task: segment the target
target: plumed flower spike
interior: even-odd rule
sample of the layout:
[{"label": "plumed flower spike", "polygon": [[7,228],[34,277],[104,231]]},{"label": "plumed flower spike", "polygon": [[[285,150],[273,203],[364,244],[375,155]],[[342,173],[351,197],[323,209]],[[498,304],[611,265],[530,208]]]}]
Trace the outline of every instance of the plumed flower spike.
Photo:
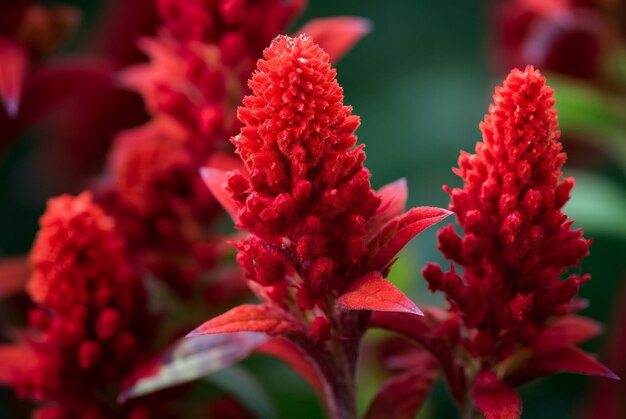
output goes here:
[{"label": "plumed flower spike", "polygon": [[22,396],[47,402],[37,413],[37,417],[94,417],[133,417],[134,407],[124,407],[113,412],[116,393],[122,380],[138,359],[145,357],[153,335],[144,326],[151,318],[146,311],[146,295],[138,276],[127,259],[124,240],[117,230],[115,220],[94,202],[89,191],[76,196],[64,195],[50,200],[46,212],[40,219],[41,228],[31,253],[33,273],[27,288],[32,298],[39,306],[30,311],[29,322],[38,333],[32,337],[32,348],[37,360],[16,378],[16,387]]},{"label": "plumed flower spike", "polygon": [[[442,231],[440,237],[441,249],[448,257],[465,266],[470,278],[475,277],[491,289],[503,289],[507,301],[522,299],[534,309],[523,312],[510,312],[508,317],[543,318],[557,308],[538,307],[529,301],[541,295],[530,296],[537,288],[562,287],[561,304],[568,302],[575,293],[580,281],[573,278],[566,284],[559,284],[559,278],[566,268],[576,266],[588,251],[588,241],[582,238],[581,231],[572,229],[561,209],[568,199],[574,180],[568,178],[559,183],[565,158],[560,141],[552,88],[545,86],[545,78],[529,65],[524,72],[514,69],[501,87],[497,88],[493,103],[481,127],[483,142],[477,144],[475,155],[465,153],[461,155],[456,173],[464,179],[464,188],[451,191],[451,210],[455,212],[466,237],[462,241],[450,227]],[[487,314],[489,307],[484,307],[483,313]]]},{"label": "plumed flower spike", "polygon": [[448,336],[459,350],[468,354],[454,361],[444,360],[448,367],[457,361],[465,375],[449,374],[448,379],[459,403],[465,403],[462,398],[472,397],[475,405],[488,418],[516,418],[521,410],[521,401],[511,386],[559,371],[567,371],[615,377],[610,371],[574,346],[598,333],[598,327],[585,319],[571,314],[577,306],[574,300],[580,286],[589,276],[561,278],[567,269],[578,266],[583,257],[587,255],[590,242],[582,237],[582,230],[572,230],[572,223],[561,210],[567,201],[575,180],[569,178],[562,180],[561,168],[566,158],[560,142],[553,90],[546,86],[546,79],[530,65],[524,71],[513,70],[495,93],[494,102],[481,126],[484,141],[477,144],[475,154],[462,153],[455,173],[465,181],[462,189],[446,189],[451,195],[450,209],[455,213],[465,236],[459,236],[451,225],[439,231],[440,249],[448,259],[464,268],[461,275],[453,269],[444,273],[437,264],[428,264],[423,272],[431,290],[444,292],[450,304],[450,322],[457,324],[457,333]]},{"label": "plumed flower spike", "polygon": [[[365,222],[374,215],[382,200],[370,188],[368,171],[361,166],[365,156],[360,147],[353,148],[357,140],[353,133],[359,122],[358,117],[351,115],[351,108],[343,105],[342,91],[336,80],[336,72],[331,68],[328,55],[308,37],[303,35],[296,38],[278,37],[265,52],[249,84],[253,94],[244,99],[244,106],[239,109],[239,118],[244,125],[240,134],[232,140],[249,173],[251,192],[246,192],[249,188],[240,176],[232,176],[228,182],[242,208],[240,215],[242,224],[258,237],[285,246],[281,237],[289,237],[296,257],[290,264],[272,263],[266,249],[253,238],[240,247],[244,256],[240,258],[245,266],[257,259],[262,252],[267,263],[260,267],[255,279],[264,285],[279,281],[288,274],[291,264],[303,277],[303,291],[309,294],[307,306],[330,290],[341,291],[350,279],[356,279],[350,269],[359,265],[367,252]],[[272,265],[277,271],[267,269]]]},{"label": "plumed flower spike", "polygon": [[430,207],[414,208],[405,213],[406,185],[401,181],[384,187],[378,193],[371,189],[368,170],[363,167],[365,155],[354,134],[360,121],[343,102],[343,95],[328,55],[306,35],[294,38],[277,37],[265,51],[249,84],[253,94],[245,98],[238,115],[243,126],[239,135],[232,139],[245,166],[245,173],[235,170],[224,173],[212,167],[201,173],[215,197],[227,208],[239,227],[251,233],[246,239],[237,243],[239,265],[243,267],[252,288],[262,300],[262,304],[239,306],[201,325],[189,335],[250,331],[284,336],[299,347],[319,373],[332,418],[356,418],[354,378],[360,338],[366,330],[370,311],[383,311],[422,314],[413,302],[384,278],[399,251],[418,233],[449,215],[448,211]]},{"label": "plumed flower spike", "polygon": [[78,307],[92,307],[96,309],[113,295],[116,281],[128,279],[131,272],[130,266],[124,257],[124,246],[121,238],[116,231],[113,219],[102,211],[93,201],[90,193],[86,192],[76,197],[65,195],[50,200],[46,212],[40,219],[41,229],[31,252],[30,260],[34,270],[28,285],[28,290],[33,300],[58,313],[69,315]]},{"label": "plumed flower spike", "polygon": [[358,169],[364,155],[360,149],[350,150],[356,144],[356,138],[353,134],[359,124],[359,117],[351,115],[351,107],[343,105],[343,92],[336,80],[336,71],[330,67],[329,56],[306,35],[293,38],[283,36],[276,38],[258,63],[258,68],[248,85],[254,94],[244,99],[244,107],[239,108],[238,117],[245,127],[234,140],[238,153],[243,159],[252,178],[271,191],[292,192],[306,200],[308,193],[304,189],[315,183],[322,188],[342,180],[342,174],[349,174],[351,169]]}]

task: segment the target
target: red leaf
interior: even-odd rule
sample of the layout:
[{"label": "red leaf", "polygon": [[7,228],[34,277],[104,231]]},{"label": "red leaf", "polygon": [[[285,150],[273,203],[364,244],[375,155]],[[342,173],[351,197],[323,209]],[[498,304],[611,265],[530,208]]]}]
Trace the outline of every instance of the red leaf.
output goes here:
[{"label": "red leaf", "polygon": [[569,347],[551,352],[537,355],[529,359],[526,363],[521,366],[519,370],[507,377],[507,382],[515,386],[525,383],[534,379],[560,372],[567,372],[586,375],[601,376],[614,379],[620,378],[590,355],[575,347]]},{"label": "red leaf", "polygon": [[291,342],[283,338],[272,338],[257,349],[258,352],[274,356],[282,360],[308,382],[322,400],[325,397],[324,386],[317,370],[313,363],[309,360],[305,353],[297,346]]},{"label": "red leaf", "polygon": [[5,344],[7,345],[0,345],[0,384],[10,386],[12,385],[16,375],[20,373],[25,372],[34,367],[37,357],[33,350],[29,346],[13,344],[15,345]]},{"label": "red leaf", "polygon": [[239,210],[235,202],[231,198],[230,193],[226,190],[227,180],[227,172],[213,168],[204,167],[199,170],[202,178],[214,197],[228,213],[237,225],[239,218],[238,214]]},{"label": "red leaf", "polygon": [[346,292],[339,297],[336,302],[339,307],[352,310],[363,310],[410,313],[418,315],[423,315],[420,309],[403,293],[390,282],[382,277],[380,272],[370,272],[352,283]]},{"label": "red leaf", "polygon": [[136,369],[123,383],[122,391],[118,397],[118,402],[123,402],[129,399],[195,380],[214,372],[229,367],[245,358],[269,338],[264,334],[260,333],[241,332],[224,334],[206,335],[191,339],[182,339],[145,364]]},{"label": "red leaf", "polygon": [[486,419],[518,419],[521,415],[522,404],[520,398],[516,391],[503,382],[492,371],[482,371],[476,377],[472,389],[472,395],[475,405],[484,415]]},{"label": "red leaf", "polygon": [[406,183],[406,179],[402,178],[394,182],[387,184],[377,191],[377,193],[381,199],[381,204],[378,209],[376,214],[368,222],[367,227],[369,239],[378,234],[383,227],[392,219],[402,214],[404,211],[408,195],[408,191]]},{"label": "red leaf", "polygon": [[312,37],[316,43],[330,55],[331,62],[335,63],[341,59],[357,42],[371,31],[371,25],[370,21],[364,18],[345,16],[340,16],[336,17],[321,18],[310,20],[300,29],[299,34],[306,34]]},{"label": "red leaf", "polygon": [[370,241],[369,246],[371,252],[373,256],[369,264],[369,270],[383,270],[388,267],[397,253],[414,237],[422,231],[452,214],[449,210],[431,207],[418,207],[411,209],[406,213],[390,220],[378,234]]},{"label": "red leaf", "polygon": [[26,284],[29,278],[31,269],[27,257],[23,256],[19,256],[17,257],[12,257],[0,260],[0,298],[7,297],[25,290]]},{"label": "red leaf", "polygon": [[415,366],[410,370],[393,376],[386,381],[382,388],[371,402],[364,419],[413,419],[417,414],[428,394],[437,375],[437,364],[431,356],[422,357],[422,362]]},{"label": "red leaf", "polygon": [[221,315],[214,318],[206,322],[188,334],[187,337],[190,337],[211,334],[239,332],[262,332],[272,336],[295,332],[300,332],[304,331],[304,326],[293,317],[292,315],[281,309],[270,305],[261,304],[259,305],[244,305],[238,306]]},{"label": "red leaf", "polygon": [[537,352],[545,353],[575,345],[597,336],[602,330],[602,325],[596,321],[585,317],[573,315],[569,315],[561,318],[540,333],[533,345],[533,349]]},{"label": "red leaf", "polygon": [[28,56],[26,50],[21,44],[6,38],[0,38],[0,99],[3,103],[9,117],[14,118],[18,113],[24,78],[27,69],[28,61]]}]

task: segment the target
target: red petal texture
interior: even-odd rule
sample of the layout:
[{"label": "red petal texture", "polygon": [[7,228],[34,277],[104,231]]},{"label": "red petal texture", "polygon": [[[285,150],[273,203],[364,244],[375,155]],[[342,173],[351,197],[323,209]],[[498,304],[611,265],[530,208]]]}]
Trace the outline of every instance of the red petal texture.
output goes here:
[{"label": "red petal texture", "polygon": [[0,99],[3,103],[7,114],[13,118],[17,116],[19,109],[21,94],[28,63],[28,54],[24,46],[12,40],[0,37]]},{"label": "red petal texture", "polygon": [[522,405],[521,400],[517,392],[502,381],[494,374],[488,371],[482,371],[476,377],[472,389],[472,395],[475,405],[484,415],[486,419],[517,419],[521,417]]},{"label": "red petal texture", "polygon": [[508,376],[506,381],[514,385],[519,385],[532,380],[560,372],[564,372],[605,377],[618,380],[619,378],[613,372],[590,355],[575,347],[570,347],[543,354],[539,354],[531,358],[524,364],[520,370]]},{"label": "red petal texture", "polygon": [[532,346],[534,350],[540,353],[549,352],[566,347],[575,345],[586,341],[600,334],[603,329],[602,325],[598,322],[581,316],[571,315],[559,319],[539,334]]},{"label": "red petal texture", "polygon": [[385,225],[378,235],[373,238],[369,244],[369,248],[373,255],[369,263],[369,268],[373,270],[383,270],[387,268],[397,253],[415,236],[427,228],[441,221],[450,215],[451,212],[443,209],[431,207],[420,207],[410,209],[407,213],[394,218]]},{"label": "red petal texture", "polygon": [[363,310],[393,312],[401,312],[419,315],[424,315],[421,311],[403,292],[398,289],[390,282],[382,277],[379,272],[371,272],[350,284],[347,290],[337,299],[336,303],[340,308],[352,310]]},{"label": "red petal texture", "polygon": [[283,338],[273,338],[262,345],[256,352],[274,356],[282,360],[303,378],[307,381],[316,392],[321,399],[325,396],[324,384],[312,360],[298,346]]},{"label": "red petal texture", "polygon": [[0,385],[9,386],[15,385],[16,377],[25,373],[35,365],[36,361],[36,354],[29,346],[23,345],[0,345]]},{"label": "red petal texture", "polygon": [[346,16],[340,16],[336,17],[321,18],[310,20],[297,33],[309,35],[323,49],[329,54],[331,62],[336,63],[361,39],[371,31],[371,23],[368,19]]},{"label": "red petal texture", "polygon": [[262,332],[272,336],[290,333],[302,332],[303,328],[301,324],[285,311],[270,305],[242,305],[234,308],[225,313],[206,322],[188,334],[188,337],[210,334],[240,332]]},{"label": "red petal texture", "polygon": [[375,396],[370,405],[364,419],[411,419],[415,418],[428,395],[437,376],[437,363],[429,356],[423,361],[416,365],[413,365],[413,369],[399,373],[389,378]]},{"label": "red petal texture", "polygon": [[25,287],[31,272],[31,268],[27,257],[21,256],[11,257],[0,260],[0,299],[25,291]]}]

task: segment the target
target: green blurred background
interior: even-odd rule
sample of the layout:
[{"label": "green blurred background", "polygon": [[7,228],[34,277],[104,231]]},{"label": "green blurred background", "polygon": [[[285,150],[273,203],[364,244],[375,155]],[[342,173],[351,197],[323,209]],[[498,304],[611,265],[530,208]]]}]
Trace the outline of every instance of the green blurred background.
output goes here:
[{"label": "green blurred background", "polygon": [[[410,194],[409,205],[447,206],[448,198],[441,185],[457,186],[460,182],[451,172],[461,149],[470,151],[480,136],[478,125],[486,112],[493,89],[504,77],[491,71],[488,58],[489,15],[485,3],[460,0],[445,1],[405,0],[386,1],[372,0],[312,0],[305,14],[299,19],[294,28],[311,18],[344,15],[364,16],[372,21],[374,30],[353,49],[338,65],[338,78],[345,91],[346,101],[363,120],[359,132],[360,142],[366,144],[367,166],[373,174],[372,181],[375,188],[401,177],[407,177]],[[31,133],[7,155],[0,158],[0,255],[26,253],[36,230],[37,217],[42,212],[47,196],[40,184],[46,176],[29,157],[31,150],[46,140],[45,132]],[[590,222],[585,235],[595,237],[590,256],[584,262],[582,271],[592,273],[592,280],[583,287],[582,296],[590,300],[592,306],[583,313],[604,322],[608,318],[614,297],[626,270],[626,236]],[[313,418],[324,416],[312,392],[302,381],[278,361],[265,357],[255,357],[243,363],[269,392],[269,398],[278,405],[281,418]],[[558,375],[521,388],[525,418],[575,418],[592,381],[572,375]],[[393,280],[412,295],[418,304],[442,304],[442,299],[426,291],[419,272],[426,261],[443,262],[436,249],[435,231],[428,231],[413,242],[394,269]],[[457,414],[443,384],[439,383],[430,397],[421,418],[454,418]],[[84,25],[76,39],[89,32],[100,14],[104,1],[86,0],[67,0],[84,11]],[[610,178],[622,195],[626,184],[623,174],[609,160],[595,168],[606,178]],[[598,189],[593,180],[582,190],[574,189],[574,196],[586,200],[585,192]],[[364,402],[371,394],[370,377],[363,377],[362,384]],[[601,338],[585,346],[593,352],[601,349]],[[75,40],[68,48],[69,52],[81,45]],[[0,417],[10,417],[9,413],[0,409]],[[594,202],[600,208],[606,203]]]}]

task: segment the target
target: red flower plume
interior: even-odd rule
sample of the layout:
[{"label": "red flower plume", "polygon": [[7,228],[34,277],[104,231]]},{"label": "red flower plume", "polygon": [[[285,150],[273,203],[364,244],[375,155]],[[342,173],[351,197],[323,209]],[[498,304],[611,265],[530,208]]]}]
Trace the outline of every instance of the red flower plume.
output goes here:
[{"label": "red flower plume", "polygon": [[234,170],[225,175],[212,168],[204,172],[205,180],[218,200],[224,203],[236,220],[237,226],[248,231],[251,236],[237,243],[238,260],[263,304],[256,306],[240,306],[200,326],[192,335],[242,331],[254,331],[285,336],[301,347],[313,360],[328,388],[326,393],[332,416],[350,418],[354,408],[354,388],[353,377],[359,340],[366,327],[367,312],[350,312],[345,309],[395,311],[420,314],[416,306],[384,278],[396,254],[414,235],[447,216],[447,211],[434,208],[415,208],[403,214],[405,192],[401,183],[385,188],[378,194],[370,188],[368,171],[363,166],[365,155],[354,133],[360,121],[343,102],[343,95],[328,55],[306,35],[295,38],[277,37],[264,53],[249,84],[253,94],[245,98],[238,115],[243,127],[239,135],[231,139],[245,165],[246,174]]},{"label": "red flower plume", "polygon": [[[117,391],[128,371],[146,351],[151,339],[151,333],[146,333],[144,325],[149,318],[145,311],[146,304],[144,290],[137,276],[126,259],[124,241],[117,231],[114,220],[93,202],[90,193],[84,193],[76,197],[66,195],[50,200],[47,210],[41,220],[41,228],[31,254],[31,260],[34,270],[28,288],[32,298],[39,306],[31,311],[29,319],[32,327],[41,334],[32,344],[36,359],[32,368],[23,372],[16,387],[23,397],[46,401],[48,405],[39,410],[38,417],[50,418],[87,416],[97,418],[111,417]],[[118,412],[123,417],[132,417],[134,408],[129,406]]]},{"label": "red flower plume", "polygon": [[455,173],[465,181],[462,189],[446,189],[451,195],[451,207],[465,235],[459,236],[451,225],[439,231],[439,248],[448,259],[464,269],[458,274],[453,265],[447,273],[435,264],[428,264],[422,272],[431,290],[444,292],[450,304],[449,310],[427,309],[425,318],[391,313],[374,313],[370,324],[404,334],[431,352],[438,361],[455,400],[465,410],[464,415],[473,416],[479,411],[488,419],[514,419],[521,415],[521,400],[514,387],[530,380],[563,371],[617,378],[613,373],[575,345],[597,335],[601,328],[595,321],[571,314],[583,305],[575,299],[579,286],[590,277],[573,275],[560,279],[568,269],[577,266],[588,251],[589,241],[584,239],[580,230],[573,230],[562,209],[575,182],[570,177],[561,181],[561,167],[566,158],[560,143],[553,93],[539,72],[529,66],[524,71],[513,70],[494,96],[494,102],[481,126],[484,141],[477,144],[475,154],[462,153]]},{"label": "red flower plume", "polygon": [[[513,70],[494,96],[494,102],[481,126],[484,141],[477,144],[475,154],[462,153],[455,173],[464,180],[464,188],[450,190],[451,207],[465,236],[459,236],[450,225],[439,231],[440,249],[448,259],[463,267],[463,273],[444,272],[435,264],[427,265],[423,273],[432,291],[443,291],[451,305],[450,316],[460,318],[460,331],[452,344],[464,348],[475,366],[467,365],[466,374],[476,368],[483,371],[475,377],[467,375],[475,405],[489,418],[518,417],[521,411],[519,398],[510,387],[561,370],[614,377],[610,371],[576,348],[575,344],[594,336],[600,328],[587,319],[567,314],[576,309],[575,297],[581,284],[589,279],[589,275],[561,277],[568,268],[575,267],[588,252],[589,241],[583,238],[581,230],[573,230],[562,209],[574,184],[572,177],[561,180],[561,167],[566,157],[560,142],[552,89],[545,85],[545,78],[530,65],[524,71]],[[459,380],[449,376],[449,380],[458,388]]]}]

